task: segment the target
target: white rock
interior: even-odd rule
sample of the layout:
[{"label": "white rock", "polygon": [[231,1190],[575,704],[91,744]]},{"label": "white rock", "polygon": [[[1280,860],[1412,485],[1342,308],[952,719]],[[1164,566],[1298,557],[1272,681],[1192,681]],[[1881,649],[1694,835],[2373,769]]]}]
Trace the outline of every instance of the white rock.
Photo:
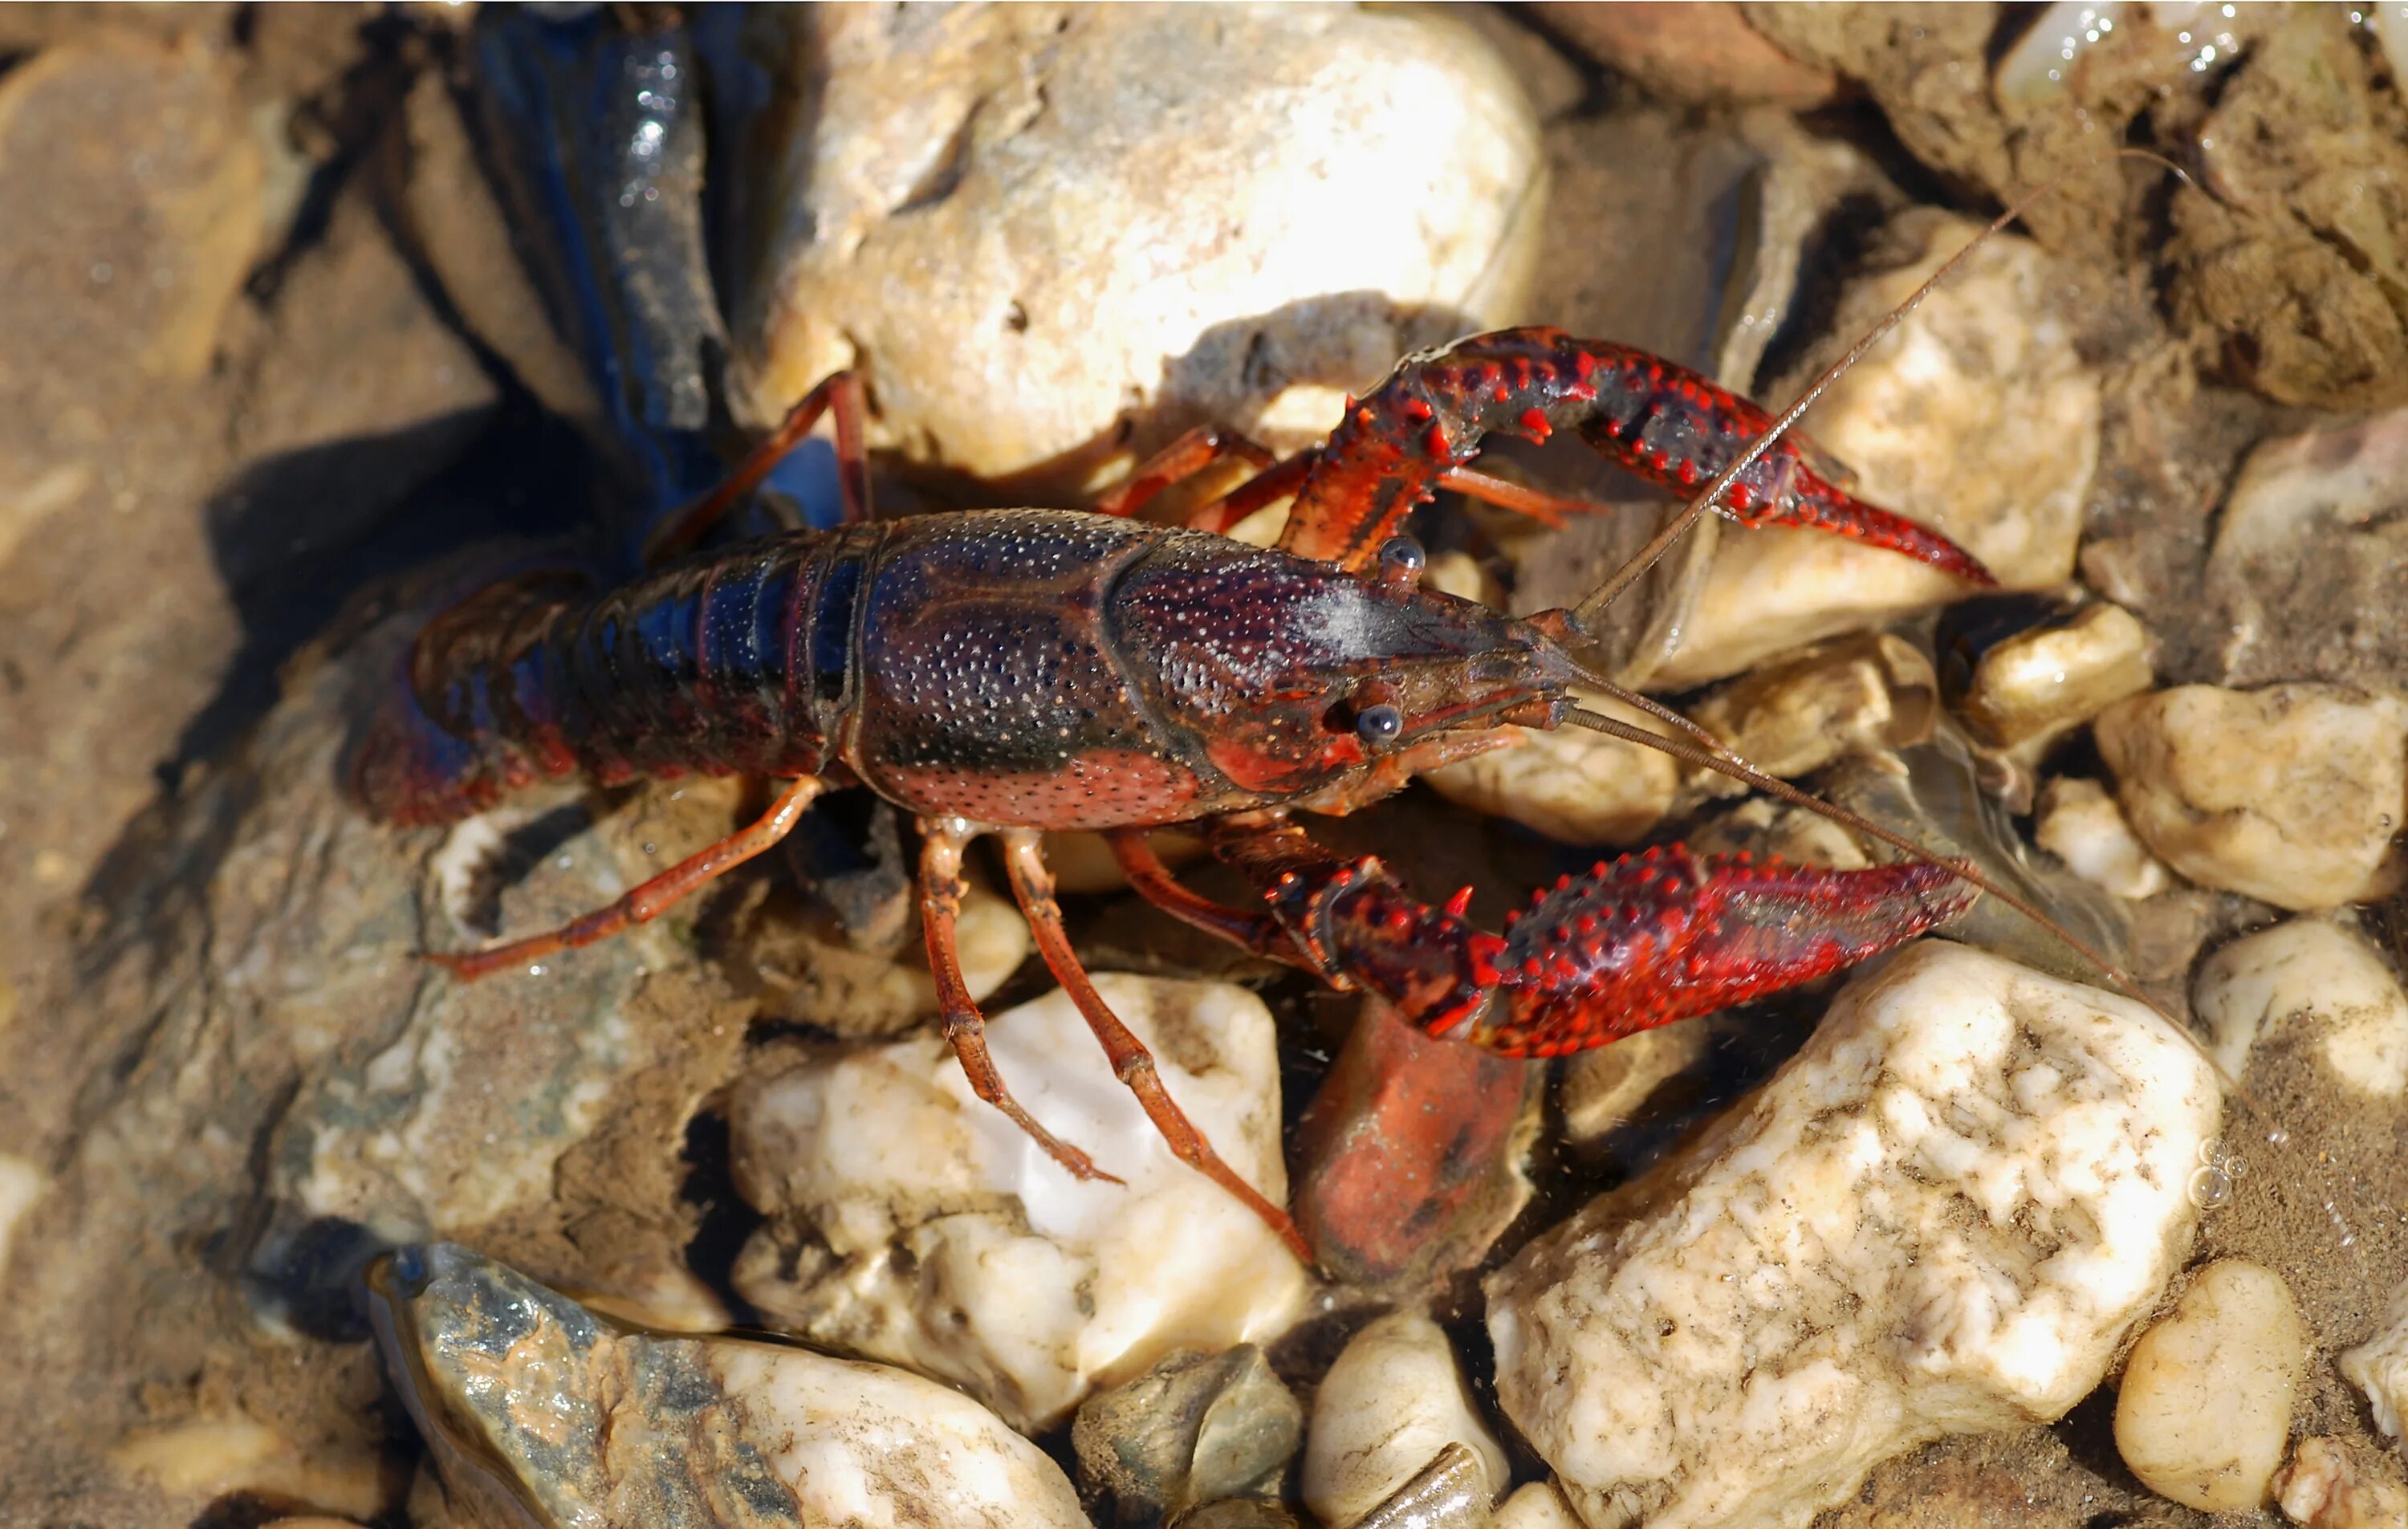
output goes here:
[{"label": "white rock", "polygon": [[2395,1439],[2401,1437],[2403,1415],[2408,1415],[2408,1283],[2393,1291],[2384,1327],[2360,1345],[2343,1352],[2337,1360],[2342,1374],[2367,1396],[2376,1424],[2386,1436]]},{"label": "white rock", "polygon": [[2060,859],[2073,874],[2118,896],[2136,900],[2153,896],[2171,885],[2171,873],[2137,836],[2113,796],[2095,780],[2071,777],[2053,779],[2041,793],[2034,836],[2040,847]]},{"label": "white rock", "polygon": [[1335,425],[1347,391],[1368,387],[1409,350],[1521,316],[1546,174],[1534,115],[1507,66],[1471,30],[1441,17],[1350,7],[1087,7],[1047,5],[934,9],[861,6],[776,18],[797,135],[779,148],[754,195],[760,259],[738,279],[731,401],[744,422],[762,428],[831,369],[866,366],[876,393],[875,444],[988,479],[1034,470],[1071,485],[1125,451],[1115,426],[1137,414],[1147,450],[1185,424],[1215,418],[1283,448],[1303,445]]},{"label": "white rock", "polygon": [[[1720,687],[1690,709],[1689,716],[1757,769],[1779,778],[1794,779],[1849,754],[1911,746],[1929,738],[1937,707],[1937,684],[1931,662],[1913,643],[1883,633],[1823,644]],[[1702,768],[1691,772],[1688,789],[1713,795],[1740,795],[1749,788]]]},{"label": "white rock", "polygon": [[2062,622],[2034,628],[1994,645],[1977,661],[1961,707],[1967,721],[1986,743],[2000,747],[2045,742],[2090,720],[2113,702],[2150,688],[2154,679],[2152,639],[2141,622],[2117,605],[2101,602],[2086,607]]},{"label": "white rock", "polygon": [[2341,1438],[2320,1435],[2300,1439],[2291,1460],[2276,1482],[2278,1504],[2286,1517],[2308,1529],[2408,1529],[2408,1490],[2396,1479],[2371,1473],[2352,1459]]},{"label": "white rock", "polygon": [[2194,1009],[2210,1029],[2212,1053],[2230,1077],[2242,1076],[2250,1048],[2269,1023],[2310,1023],[2319,1031],[2320,1053],[2337,1081],[2351,1092],[2376,1099],[2398,1099],[2408,1086],[2408,994],[2372,948],[2355,935],[2320,919],[2300,918],[2230,943],[2202,965],[2194,988]]},{"label": "white rock", "polygon": [[2258,1507],[2266,1500],[2288,1435],[2289,1420],[2306,1363],[2306,1333],[2295,1303],[2280,1277],[2254,1263],[2227,1258],[2200,1270],[2172,1314],[2142,1336],[2127,1362],[2113,1424],[2119,1453],[2137,1478],[2156,1493],[2194,1508],[2216,1513]]},{"label": "white rock", "polygon": [[[1625,845],[1646,836],[1671,807],[1680,777],[1679,764],[1659,750],[1569,725],[1555,730],[1514,728],[1520,742],[1426,773],[1421,779],[1447,799],[1483,813],[1502,817],[1559,841],[1576,844]],[[1644,713],[1594,693],[1574,690],[1583,707],[1640,726],[1660,731],[1663,727]]]},{"label": "white rock", "polygon": [[1316,1393],[1303,1460],[1300,1492],[1308,1508],[1327,1529],[1351,1526],[1419,1472],[1451,1441],[1473,1450],[1483,1463],[1491,1497],[1511,1479],[1507,1462],[1498,1442],[1479,1417],[1447,1336],[1434,1322],[1420,1313],[1399,1312],[1379,1319],[1354,1336],[1341,1352]]},{"label": "white rock", "polygon": [[1589,1207],[1487,1281],[1500,1403],[1592,1529],[1644,1521],[1654,1529],[1729,1522],[1798,1525],[1846,1494],[1877,1461],[1930,1438],[2057,1418],[2096,1385],[2122,1337],[2155,1301],[2187,1244],[2196,1217],[2184,1188],[2221,1108],[2214,1079],[2187,1045],[2140,1006],[1956,946],[1926,941],[1845,989],[1807,1047],[1767,1087],[1684,1157]]},{"label": "white rock", "polygon": [[1528,1483],[1512,1493],[1497,1509],[1490,1529],[1579,1529],[1580,1522],[1559,1491],[1551,1481]]},{"label": "white rock", "polygon": [[[1254,1213],[1174,1157],[1111,1068],[1068,996],[1059,992],[989,1019],[988,1045],[1006,1085],[1031,1114],[1126,1183],[1077,1182],[998,1111],[976,1098],[947,1044],[929,1036],[829,1054],[741,1088],[731,1107],[736,1175],[747,1200],[773,1218],[738,1262],[736,1285],[780,1327],[958,1383],[1024,1427],[1051,1426],[1094,1388],[1127,1380],[1179,1346],[1214,1350],[1274,1337],[1289,1323],[1306,1289],[1306,1273]],[[1274,1026],[1260,1000],[1236,985],[1099,975],[1096,984],[1108,1004],[1154,1052],[1166,1089],[1233,1168],[1275,1203],[1285,1199]]]},{"label": "white rock", "polygon": [[[2028,239],[1994,237],[1806,415],[1803,426],[1825,450],[1855,471],[1858,497],[1941,530],[1981,559],[2009,590],[2049,589],[2072,575],[2085,496],[2099,459],[2100,384],[2078,356],[2072,327],[2052,310],[2050,259]],[[1780,528],[1727,530],[1680,649],[1649,680],[1650,688],[1675,689],[1740,672],[1766,656],[1831,635],[1877,627],[1902,614],[1945,604],[1971,593],[1955,579],[1898,554],[1823,533]],[[1903,216],[1895,228],[1914,252],[1899,265],[1861,279],[1842,300],[1831,330],[1842,341],[1863,333],[1972,237],[1978,223],[1920,208]]]},{"label": "white rock", "polygon": [[2173,868],[2201,885],[2242,893],[2295,911],[2324,907],[2379,895],[2397,881],[2397,865],[2389,848],[2408,808],[2408,708],[2398,698],[2321,684],[2284,684],[2249,693],[2193,684],[2117,702],[2097,720],[2096,739],[2117,780],[2119,800],[2139,836]]}]

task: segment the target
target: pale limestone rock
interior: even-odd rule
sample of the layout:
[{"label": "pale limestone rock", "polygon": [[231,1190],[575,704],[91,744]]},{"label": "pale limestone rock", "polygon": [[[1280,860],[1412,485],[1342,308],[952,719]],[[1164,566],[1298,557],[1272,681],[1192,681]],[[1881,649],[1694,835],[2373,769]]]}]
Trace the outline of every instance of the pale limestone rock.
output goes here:
[{"label": "pale limestone rock", "polygon": [[2118,606],[2102,602],[2085,607],[2060,624],[2040,626],[1996,644],[1982,654],[1975,665],[1960,707],[1970,726],[1988,744],[2000,747],[2045,743],[2092,719],[2110,704],[2150,688],[2154,678],[2152,638],[2139,620]]},{"label": "pale limestone rock", "polygon": [[[1551,730],[1514,728],[1520,742],[1426,773],[1421,779],[1451,802],[1509,820],[1567,844],[1631,844],[1653,830],[1671,807],[1679,781],[1680,764],[1658,750],[1575,726]],[[1642,712],[1591,692],[1573,690],[1581,707],[1652,731],[1664,727]]]},{"label": "pale limestone rock", "polygon": [[1032,472],[1070,488],[1126,453],[1117,422],[1135,415],[1146,450],[1185,424],[1212,418],[1289,449],[1333,427],[1346,393],[1372,384],[1406,351],[1517,317],[1532,260],[1545,172],[1533,112],[1503,61],[1469,28],[1442,17],[1349,7],[1125,8],[1042,5],[941,9],[857,6],[775,18],[795,128],[754,173],[752,263],[737,279],[732,400],[740,419],[763,428],[829,370],[863,366],[875,392],[874,444],[987,479]]},{"label": "pale limestone rock", "polygon": [[2372,948],[2357,936],[2319,918],[2299,918],[2235,941],[2220,950],[2201,967],[2194,988],[2194,1009],[2210,1029],[2212,1054],[2230,1077],[2241,1077],[2251,1047],[2269,1023],[2309,1023],[2318,1032],[2320,1055],[2337,1081],[2351,1093],[2379,1100],[2398,1099],[2408,1086],[2408,994]]},{"label": "pale limestone rock", "polygon": [[2137,836],[2113,796],[2095,780],[2071,777],[2053,779],[2041,793],[2035,834],[2038,846],[2059,858],[2073,874],[2118,896],[2135,900],[2153,896],[2171,884],[2171,873]]},{"label": "pale limestone rock", "polygon": [[50,1179],[38,1164],[18,1154],[0,1152],[0,1278],[7,1274],[10,1247],[16,1225],[50,1188]]},{"label": "pale limestone rock", "polygon": [[[1920,650],[1899,636],[1881,633],[1823,644],[1720,687],[1690,709],[1689,716],[1757,769],[1784,779],[1804,776],[1849,754],[1908,747],[1929,737],[1937,709],[1937,683],[1931,663]],[[1686,787],[1712,795],[1741,795],[1750,788],[1711,771],[1694,769]]]},{"label": "pale limestone rock", "polygon": [[1512,1493],[1498,1508],[1492,1521],[1492,1529],[1579,1529],[1580,1522],[1553,1481],[1530,1482]]},{"label": "pale limestone rock", "polygon": [[2277,1503],[2286,1517],[2307,1529],[2408,1529],[2408,1490],[2396,1478],[2369,1471],[2351,1456],[2342,1438],[2319,1436],[2302,1438],[2294,1449],[2292,1459],[2276,1479]]},{"label": "pale limestone rock", "polygon": [[[668,1337],[619,1328],[561,1294],[458,1246],[405,1248],[372,1274],[376,1323],[389,1375],[408,1397],[454,1502],[487,1503],[490,1493],[548,1523],[604,1526],[721,1522],[865,1529],[936,1523],[970,1529],[1083,1529],[1087,1522],[1069,1482],[1048,1457],[984,1408],[952,1389],[900,1370],[736,1337]],[[493,1522],[529,1522],[505,1511]]]},{"label": "pale limestone rock", "polygon": [[1411,1311],[1380,1318],[1354,1336],[1341,1352],[1316,1393],[1303,1459],[1300,1489],[1306,1505],[1323,1524],[1339,1529],[1360,1521],[1422,1471],[1448,1443],[1458,1443],[1472,1450],[1481,1462],[1490,1500],[1511,1479],[1503,1450],[1478,1415],[1446,1335],[1428,1317]]},{"label": "pale limestone rock", "polygon": [[2096,722],[2097,742],[2117,780],[2119,800],[2139,836],[2174,869],[2203,886],[2242,893],[2298,911],[2374,897],[2397,883],[2397,863],[2389,849],[2408,807],[2408,707],[2395,697],[2321,684],[2284,684],[2249,693],[2194,684],[2130,698],[2111,707]]},{"label": "pale limestone rock", "polygon": [[2227,1258],[2200,1269],[2171,1315],[2144,1333],[2131,1351],[2120,1384],[2114,1425],[2118,1452],[2138,1479],[2162,1496],[2203,1511],[2221,1512],[2258,1507],[2266,1500],[2287,1437],[2290,1416],[2306,1364],[2306,1333],[2295,1302],[2279,1276],[2254,1263]]},{"label": "pale limestone rock", "polygon": [[2340,1354],[2337,1365],[2343,1375],[2367,1396],[2376,1424],[2386,1436],[2395,1439],[2401,1437],[2403,1415],[2408,1415],[2408,1283],[2393,1292],[2383,1327],[2365,1342]]},{"label": "pale limestone rock", "polygon": [[[1805,415],[1804,427],[1824,450],[1855,472],[1858,497],[1941,530],[1983,561],[2008,590],[2048,589],[2071,577],[2086,491],[2098,464],[2100,383],[2078,355],[2072,326],[2052,309],[2050,260],[2030,241],[2008,236],[1993,238]],[[1900,615],[1946,604],[1972,592],[1955,579],[1901,555],[1827,534],[1791,528],[1727,531],[1682,645],[1649,681],[1651,688],[1676,689],[1740,672],[1769,655],[1835,634],[1876,627]],[[1915,208],[1893,226],[1910,253],[1901,264],[1862,279],[1842,300],[1830,330],[1841,343],[1865,332],[1974,236],[1980,225],[1965,219]]]},{"label": "pale limestone rock", "polygon": [[380,1462],[370,1450],[311,1449],[246,1414],[232,1410],[146,1431],[121,1441],[108,1451],[110,1461],[125,1473],[149,1479],[166,1493],[206,1499],[243,1493],[347,1518],[366,1519],[377,1513],[382,1498]]},{"label": "pale limestone rock", "polygon": [[1644,1521],[1656,1529],[1730,1522],[1798,1525],[1847,1493],[1878,1460],[1940,1436],[2057,1418],[2097,1384],[2122,1337],[2155,1301],[2187,1244],[2196,1217],[2184,1187],[2221,1107],[2214,1078],[2186,1042],[2138,1005],[1954,945],[1926,941],[1845,989],[1807,1047],[1765,1089],[1683,1157],[1590,1206],[1487,1281],[1499,1400],[1591,1529]]},{"label": "pale limestone rock", "polygon": [[[775,1323],[810,1338],[910,1366],[965,1387],[1022,1426],[1049,1427],[1092,1390],[1132,1378],[1177,1347],[1216,1350],[1275,1336],[1290,1322],[1307,1284],[1305,1272],[1256,1216],[1176,1158],[1122,1084],[1067,995],[1059,992],[989,1019],[988,1045],[1008,1088],[1035,1117],[1126,1183],[1077,1182],[1001,1113],[975,1097],[949,1047],[933,1036],[831,1052],[742,1087],[731,1107],[736,1174],[746,1199],[772,1218],[738,1261],[736,1284]],[[1236,985],[1098,976],[1104,1000],[1154,1052],[1166,1089],[1233,1168],[1276,1203],[1285,1198],[1273,1024],[1260,1000]]]}]

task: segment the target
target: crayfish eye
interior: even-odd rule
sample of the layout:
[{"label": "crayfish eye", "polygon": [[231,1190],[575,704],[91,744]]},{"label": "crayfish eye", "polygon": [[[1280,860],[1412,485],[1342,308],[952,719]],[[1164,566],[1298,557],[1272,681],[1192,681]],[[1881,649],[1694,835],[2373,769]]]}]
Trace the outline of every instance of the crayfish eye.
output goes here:
[{"label": "crayfish eye", "polygon": [[1356,715],[1355,725],[1359,736],[1368,743],[1383,743],[1397,737],[1403,728],[1403,719],[1400,710],[1393,705],[1380,704],[1365,707]]},{"label": "crayfish eye", "polygon": [[1386,539],[1378,553],[1383,580],[1392,584],[1410,584],[1417,582],[1426,564],[1426,554],[1418,543],[1409,536],[1399,536]]}]

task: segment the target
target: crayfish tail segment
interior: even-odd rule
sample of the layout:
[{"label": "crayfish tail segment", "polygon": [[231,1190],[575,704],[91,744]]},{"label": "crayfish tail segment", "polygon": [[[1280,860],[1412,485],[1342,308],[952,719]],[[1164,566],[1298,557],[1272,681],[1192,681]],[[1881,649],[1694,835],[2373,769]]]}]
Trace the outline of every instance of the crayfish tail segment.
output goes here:
[{"label": "crayfish tail segment", "polygon": [[1412,898],[1373,858],[1344,862],[1321,850],[1290,822],[1256,818],[1216,824],[1213,850],[1254,879],[1281,922],[1330,980],[1379,993],[1415,1024],[1510,1056],[1554,1056],[1601,1046],[1633,1033],[1780,992],[1909,941],[1962,912],[1974,895],[1949,866],[1914,863],[1844,872],[1752,861],[1746,856],[1697,857],[1676,845],[1621,858],[1541,893],[1497,936],[1474,928],[1453,908],[1439,909]]},{"label": "crayfish tail segment", "polygon": [[[1476,456],[1485,435],[1500,433],[1541,442],[1560,428],[1576,431],[1593,447],[1632,473],[1678,492],[1694,493],[1712,481],[1774,422],[1766,411],[1700,375],[1641,350],[1541,327],[1498,331],[1406,359],[1385,381],[1349,409],[1298,490],[1282,548],[1359,569],[1445,476]],[[1901,552],[1985,588],[1996,581],[1979,561],[1942,536],[1856,498],[1816,467],[1809,445],[1784,435],[1738,476],[1721,506],[1746,525],[1781,524],[1822,529]]]}]

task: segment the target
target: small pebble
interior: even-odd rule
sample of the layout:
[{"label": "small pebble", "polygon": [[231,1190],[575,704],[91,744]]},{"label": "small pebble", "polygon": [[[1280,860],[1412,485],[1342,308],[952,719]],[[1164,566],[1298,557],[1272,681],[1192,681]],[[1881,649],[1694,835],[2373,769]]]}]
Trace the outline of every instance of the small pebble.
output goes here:
[{"label": "small pebble", "polygon": [[2172,1315],[2144,1333],[2129,1355],[2118,1393],[2114,1427],[2118,1451],[2134,1475],[2158,1494],[2202,1511],[2225,1512],[2264,1503],[2282,1454],[2306,1358],[2306,1335],[2295,1303],[2279,1275],[2253,1263],[2228,1258],[2199,1271]]},{"label": "small pebble", "polygon": [[1995,644],[1980,656],[1960,706],[1970,726],[1989,745],[2004,747],[2043,742],[2079,726],[2117,700],[2148,689],[2153,680],[2151,638],[2139,620],[2117,605],[2103,602],[2086,606],[2060,623],[2039,626]]},{"label": "small pebble", "polygon": [[2321,918],[2298,918],[2224,946],[2201,966],[2194,989],[2194,1009],[2210,1029],[2212,1050],[2221,1067],[2237,1079],[2245,1067],[2250,1048],[2272,1023],[2308,1024],[2317,1033],[2318,1052],[2335,1081],[2350,1093],[2372,1099],[2395,1100],[2408,1090],[2408,993],[2365,940]]},{"label": "small pebble", "polygon": [[2276,1479],[2277,1504],[2286,1517],[2307,1529],[2408,1529],[2408,1492],[2394,1473],[2360,1465],[2342,1438],[2319,1436],[2300,1439],[2288,1465]]},{"label": "small pebble", "polygon": [[1513,1492],[1497,1509],[1492,1521],[1494,1529],[1582,1529],[1581,1522],[1552,1481],[1530,1482]]},{"label": "small pebble", "polygon": [[1469,1449],[1481,1464],[1488,1497],[1511,1479],[1501,1446],[1479,1417],[1447,1336],[1434,1322],[1417,1313],[1400,1312],[1377,1320],[1352,1339],[1331,1367],[1315,1397],[1304,1456],[1301,1487],[1304,1503],[1327,1529],[1344,1529],[1370,1513],[1432,1463],[1440,1450],[1451,1442]]},{"label": "small pebble", "polygon": [[2408,1282],[2394,1290],[2381,1329],[2362,1344],[2340,1353],[2337,1362],[2341,1374],[2366,1395],[2377,1426],[2387,1438],[2401,1439],[2403,1416],[2408,1416]]},{"label": "small pebble", "polygon": [[2051,780],[2040,794],[2035,836],[2040,847],[2057,857],[2076,875],[2115,895],[2135,901],[2153,896],[2171,885],[2171,873],[2137,836],[2113,796],[2096,781],[2069,776]]},{"label": "small pebble", "polygon": [[2204,887],[2238,892],[2295,911],[2322,908],[2379,895],[2397,882],[2389,848],[2408,811],[2408,707],[2396,698],[2329,685],[2301,683],[2245,693],[2196,684],[2133,697],[2112,706],[2095,723],[2099,746],[2117,781],[2118,797],[2138,836],[2173,868]]}]

